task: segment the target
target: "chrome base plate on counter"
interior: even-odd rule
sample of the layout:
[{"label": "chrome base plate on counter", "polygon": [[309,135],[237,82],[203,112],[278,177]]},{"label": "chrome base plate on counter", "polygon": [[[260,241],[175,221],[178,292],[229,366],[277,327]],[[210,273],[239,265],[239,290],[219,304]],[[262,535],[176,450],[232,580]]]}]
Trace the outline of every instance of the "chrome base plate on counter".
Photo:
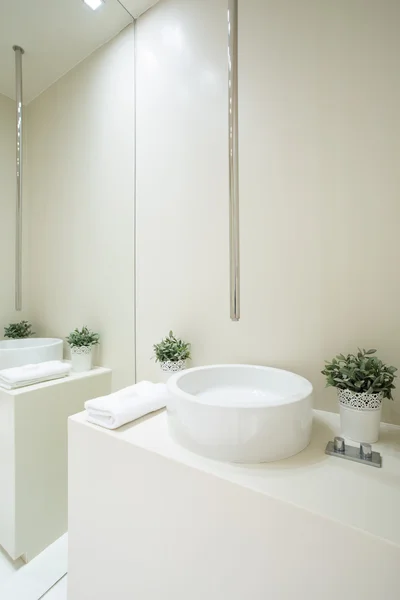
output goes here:
[{"label": "chrome base plate on counter", "polygon": [[[335,438],[335,440],[328,442],[325,452],[326,454],[371,466],[382,468],[382,458],[379,452],[372,451],[369,444],[362,444],[361,446],[357,447],[347,444],[345,444],[343,438]],[[363,453],[363,448],[368,451]]]}]

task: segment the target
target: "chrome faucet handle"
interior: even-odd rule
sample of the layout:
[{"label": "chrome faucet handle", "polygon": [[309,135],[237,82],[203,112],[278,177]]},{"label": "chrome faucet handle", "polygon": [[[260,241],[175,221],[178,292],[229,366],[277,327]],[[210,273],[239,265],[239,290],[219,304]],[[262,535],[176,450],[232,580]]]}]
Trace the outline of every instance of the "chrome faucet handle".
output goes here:
[{"label": "chrome faucet handle", "polygon": [[371,460],[372,458],[372,451],[371,444],[367,443],[361,443],[360,446],[360,457],[366,460]]},{"label": "chrome faucet handle", "polygon": [[334,439],[334,448],[335,452],[345,453],[345,442],[344,438],[337,436]]}]

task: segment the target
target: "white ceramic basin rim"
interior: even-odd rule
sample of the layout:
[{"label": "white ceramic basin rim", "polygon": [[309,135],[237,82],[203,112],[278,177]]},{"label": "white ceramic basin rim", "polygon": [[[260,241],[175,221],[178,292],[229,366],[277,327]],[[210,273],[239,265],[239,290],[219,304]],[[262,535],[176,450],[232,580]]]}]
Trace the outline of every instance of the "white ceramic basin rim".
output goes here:
[{"label": "white ceramic basin rim", "polygon": [[213,365],[186,370],[171,377],[168,382],[170,397],[167,407],[170,432],[177,442],[195,452],[216,459],[238,462],[265,462],[289,457],[303,450],[310,442],[312,422],[312,384],[297,374],[275,368],[249,365]]},{"label": "white ceramic basin rim", "polygon": [[54,360],[62,360],[63,356],[63,340],[56,338],[26,338],[24,339],[6,340],[0,341],[0,369],[3,369],[22,366],[28,364],[34,364]]},{"label": "white ceramic basin rim", "polygon": [[246,365],[213,365],[185,370],[171,377],[169,381],[169,392],[180,395],[188,401],[212,406],[246,408],[280,406],[302,400],[305,395],[311,395],[313,391],[312,384],[301,376],[285,370],[269,367]]}]

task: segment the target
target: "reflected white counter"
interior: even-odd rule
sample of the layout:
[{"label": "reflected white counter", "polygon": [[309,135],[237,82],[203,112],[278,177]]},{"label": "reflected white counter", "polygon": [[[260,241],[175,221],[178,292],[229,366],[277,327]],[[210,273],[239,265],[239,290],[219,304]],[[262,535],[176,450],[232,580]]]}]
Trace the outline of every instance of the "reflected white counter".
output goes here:
[{"label": "reflected white counter", "polygon": [[21,556],[29,561],[67,531],[67,418],[82,409],[86,400],[109,393],[111,389],[111,370],[99,367],[85,373],[72,373],[69,377],[12,390],[0,389],[0,544],[14,560]]}]

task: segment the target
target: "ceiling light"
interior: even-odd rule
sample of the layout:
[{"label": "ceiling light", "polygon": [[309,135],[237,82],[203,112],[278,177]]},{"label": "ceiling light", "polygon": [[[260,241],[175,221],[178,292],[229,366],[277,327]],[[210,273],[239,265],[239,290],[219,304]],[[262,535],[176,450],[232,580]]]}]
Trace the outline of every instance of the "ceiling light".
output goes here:
[{"label": "ceiling light", "polygon": [[104,0],[83,0],[86,5],[88,6],[93,10],[97,10],[104,2]]}]

